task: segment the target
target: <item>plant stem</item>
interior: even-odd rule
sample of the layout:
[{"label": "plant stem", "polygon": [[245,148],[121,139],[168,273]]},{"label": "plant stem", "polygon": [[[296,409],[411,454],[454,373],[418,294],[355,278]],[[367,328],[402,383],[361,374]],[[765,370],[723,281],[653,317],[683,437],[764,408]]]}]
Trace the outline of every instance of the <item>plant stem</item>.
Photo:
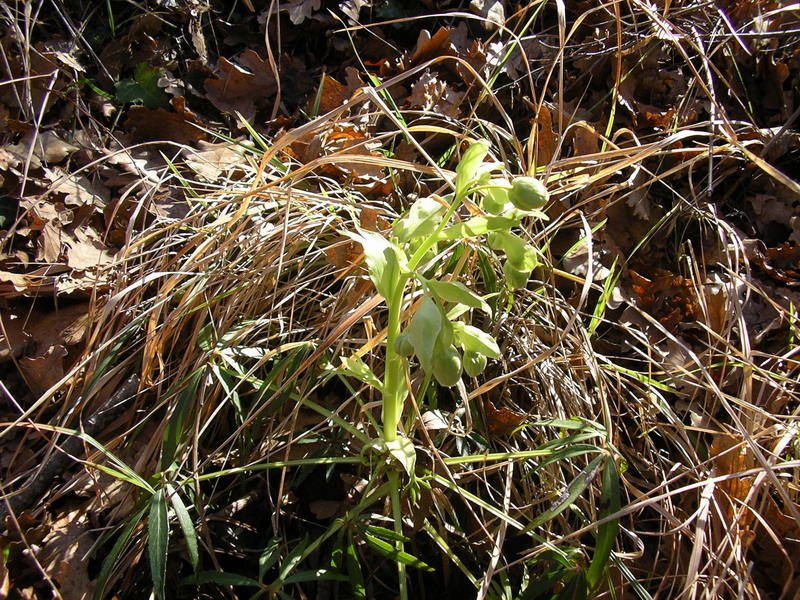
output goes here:
[{"label": "plant stem", "polygon": [[[402,522],[402,510],[400,500],[400,473],[395,470],[391,470],[388,474],[390,489],[390,500],[392,508],[392,514],[394,526],[394,531],[401,537],[403,533]],[[399,596],[401,600],[407,600],[408,596],[405,564],[397,560],[399,585]],[[399,552],[404,552],[404,543],[402,539],[397,539],[395,546]]]},{"label": "plant stem", "polygon": [[397,282],[390,298],[386,298],[389,310],[387,328],[386,357],[383,387],[383,440],[389,442],[396,440],[398,425],[401,417],[404,398],[403,357],[398,354],[395,349],[395,340],[400,332],[400,315],[402,307],[405,287],[408,279],[408,275],[402,275]]},{"label": "plant stem", "polygon": [[[404,360],[395,350],[395,341],[400,332],[400,318],[406,285],[410,274],[401,274],[387,301],[389,311],[387,329],[386,354],[382,396],[383,402],[383,440],[388,443],[396,440],[405,397]],[[454,199],[437,229],[417,250],[409,262],[409,269],[412,273],[427,253],[437,242],[439,236],[461,202],[463,195],[457,195]],[[399,538],[403,535],[402,518],[402,509],[400,499],[400,473],[390,468],[388,475],[394,530]],[[408,595],[405,564],[397,560],[399,585],[399,595],[402,600],[407,600]],[[395,546],[400,553],[404,551],[403,539],[397,539]]]}]

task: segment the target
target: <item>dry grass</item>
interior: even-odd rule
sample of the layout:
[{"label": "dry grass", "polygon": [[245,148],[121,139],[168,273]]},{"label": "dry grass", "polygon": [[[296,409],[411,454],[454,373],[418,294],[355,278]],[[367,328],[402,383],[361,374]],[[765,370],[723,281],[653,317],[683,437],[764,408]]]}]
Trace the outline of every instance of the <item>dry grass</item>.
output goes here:
[{"label": "dry grass", "polygon": [[[495,318],[476,324],[496,334],[504,354],[480,377],[450,391],[423,387],[413,375],[407,429],[417,448],[420,484],[414,505],[406,507],[407,550],[437,569],[434,575],[411,570],[414,597],[438,594],[440,587],[490,598],[510,598],[548,574],[566,583],[592,560],[599,525],[619,519],[620,530],[598,598],[792,598],[799,584],[797,292],[753,270],[753,236],[732,211],[759,190],[799,190],[781,147],[797,152],[792,120],[770,123],[739,90],[761,44],[794,45],[797,31],[763,32],[767,20],[789,20],[792,9],[752,2],[710,7],[681,2],[659,10],[636,3],[599,5],[573,20],[536,4],[508,24],[530,41],[522,24],[539,9],[540,54],[532,55],[513,92],[491,84],[464,59],[434,58],[356,95],[349,104],[264,141],[266,153],[244,150],[236,181],[193,182],[184,163],[175,162],[184,179],[164,182],[186,192],[190,208],[181,219],[160,219],[141,231],[131,228],[109,292],[95,296],[85,353],[57,390],[59,411],[43,398],[2,435],[51,423],[75,428],[77,415],[90,414],[133,372],[142,382],[134,404],[98,439],[151,486],[170,483],[185,500],[197,531],[202,568],[271,582],[294,549],[304,548],[295,573],[325,568],[350,539],[370,597],[391,597],[397,584],[395,566],[366,541],[366,527],[390,527],[381,467],[363,456],[380,416],[379,394],[335,370],[339,357],[357,353],[380,374],[386,313],[360,262],[359,248],[341,234],[359,225],[383,230],[407,208],[409,193],[446,193],[456,158],[466,140],[487,136],[510,173],[536,172],[548,180],[553,197],[549,223],[531,224],[527,235],[545,254],[527,289],[511,296],[503,289],[496,259],[488,249],[472,246],[446,250],[467,281],[485,292],[497,292]],[[135,595],[148,589],[146,494],[129,484],[100,502],[98,557],[109,556],[106,589]],[[396,85],[412,86],[424,70],[458,61],[476,77],[466,118],[394,110],[387,98]],[[629,123],[650,111],[642,96],[672,93],[666,80],[678,73],[684,77],[669,114],[645,135]],[[168,590],[190,575],[186,542],[174,523],[167,570]],[[552,115],[555,142],[503,100],[523,98]],[[615,461],[620,471],[621,508],[612,514],[603,511],[608,489],[598,457]],[[31,472],[12,463],[3,477],[6,494]],[[210,576],[197,592],[220,597],[231,590]],[[359,145],[340,147],[335,133],[365,130]],[[347,584],[322,582],[317,594],[350,594]],[[275,547],[277,563],[259,576],[259,558]],[[312,587],[280,581],[284,594],[299,596]],[[24,441],[39,457],[48,450],[41,439],[27,436]],[[321,144],[319,156],[303,161],[299,148]],[[411,146],[414,158],[398,158],[401,139]],[[603,72],[611,83],[605,90],[593,79]],[[501,428],[503,416],[522,426]],[[334,531],[335,517],[348,523]]]}]

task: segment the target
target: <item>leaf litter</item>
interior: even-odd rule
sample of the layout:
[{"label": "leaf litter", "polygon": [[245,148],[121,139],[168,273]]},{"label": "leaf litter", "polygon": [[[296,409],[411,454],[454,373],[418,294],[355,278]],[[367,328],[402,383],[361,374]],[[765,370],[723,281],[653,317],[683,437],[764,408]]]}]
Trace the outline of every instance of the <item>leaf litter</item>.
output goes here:
[{"label": "leaf litter", "polygon": [[[360,264],[363,249],[340,235],[347,228],[379,231],[411,204],[410,195],[447,194],[438,177],[453,165],[460,137],[493,137],[506,170],[547,178],[555,199],[547,209],[551,224],[528,233],[546,249],[550,272],[535,275],[559,310],[550,310],[530,287],[499,326],[504,353],[462,399],[446,397],[423,415],[423,427],[449,455],[533,448],[558,436],[538,432],[532,418],[597,419],[607,403],[612,419],[633,518],[626,525],[642,549],[632,570],[650,592],[671,597],[714,581],[711,593],[757,598],[797,583],[798,497],[788,481],[798,398],[796,354],[800,225],[796,193],[798,137],[794,124],[800,66],[791,10],[777,3],[719,2],[726,36],[715,36],[703,8],[626,11],[618,22],[610,7],[578,2],[524,9],[510,2],[470,2],[471,19],[450,2],[294,1],[274,13],[263,3],[158,3],[159,12],[127,6],[111,30],[106,19],[57,3],[62,21],[38,13],[30,31],[13,9],[2,16],[5,87],[0,88],[0,279],[3,422],[73,426],[78,412],[97,406],[101,388],[143,359],[151,373],[136,409],[152,415],[178,410],[181,386],[195,358],[192,329],[207,325],[200,317],[236,290],[249,304],[229,304],[213,323],[223,335],[247,314],[254,324],[242,334],[253,347],[297,349],[332,332],[375,293]],[[84,566],[97,528],[81,495],[69,493],[67,472],[53,487],[66,497],[18,515],[20,527],[3,535],[2,587],[30,595],[56,585],[64,598],[81,598],[96,585],[96,574]],[[302,519],[326,521],[353,508],[346,471],[329,490],[301,475],[284,489],[289,527],[299,539]],[[232,407],[227,432],[254,421],[287,434],[293,412],[288,404],[269,404],[270,419],[248,404],[251,392],[220,393],[240,367],[228,356],[214,379],[204,380],[204,412],[222,397]],[[3,426],[3,493],[18,487],[48,444],[16,426]],[[233,541],[225,541],[225,510],[202,527],[212,550],[232,554],[255,539],[246,532],[267,531],[261,516],[243,507]],[[379,344],[382,314],[372,311],[335,344],[368,354]],[[465,530],[480,539],[482,522],[440,483],[426,492],[430,510],[464,514]],[[99,437],[113,447],[137,446],[152,473],[157,442],[120,433],[134,428],[132,412]],[[584,465],[530,472],[557,495],[579,481]],[[254,433],[242,457],[272,456],[273,444],[299,457],[303,448]],[[545,563],[518,550],[503,558],[516,583]],[[114,582],[117,590],[141,566],[133,543]],[[543,512],[553,503],[519,481],[520,502]],[[493,392],[482,401],[484,424],[458,403],[476,391]],[[562,514],[539,533],[568,538],[576,530]],[[482,476],[490,487],[503,485],[487,473],[453,475],[466,491]],[[598,322],[585,347],[573,337],[576,322]],[[324,396],[331,410],[354,401],[340,390]],[[134,509],[115,515],[107,504],[99,514],[117,527]],[[347,406],[353,422],[367,430],[364,407]],[[493,394],[513,371],[514,394]],[[271,292],[247,296],[242,277]],[[465,550],[462,559],[480,571],[482,558]],[[212,282],[207,291],[191,275],[205,272]],[[229,465],[224,452],[199,459]],[[455,547],[464,535],[451,528],[446,538]],[[308,428],[322,430],[325,422],[314,413]],[[292,375],[282,361],[269,376]],[[22,551],[22,540],[40,549],[35,557]],[[126,348],[113,342],[117,333],[132,340]],[[460,258],[477,272],[475,253]],[[214,497],[235,506],[235,492]],[[674,506],[679,523],[663,517]],[[224,434],[207,445],[223,448]],[[557,28],[566,10],[568,30]],[[784,557],[776,567],[765,555]],[[273,160],[260,163],[264,147]]]}]

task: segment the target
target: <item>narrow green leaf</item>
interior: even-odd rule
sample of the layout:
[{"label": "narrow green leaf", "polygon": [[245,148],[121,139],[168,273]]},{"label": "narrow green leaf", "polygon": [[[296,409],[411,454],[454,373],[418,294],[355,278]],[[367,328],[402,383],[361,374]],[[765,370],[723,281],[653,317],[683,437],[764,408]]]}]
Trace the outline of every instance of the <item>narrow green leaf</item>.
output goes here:
[{"label": "narrow green leaf", "polygon": [[149,515],[148,534],[148,551],[151,575],[156,596],[162,600],[165,596],[165,588],[166,568],[168,552],[168,541],[169,533],[167,503],[166,502],[164,488],[159,488],[152,497]]},{"label": "narrow green leaf", "polygon": [[401,533],[400,533],[388,528],[376,525],[366,525],[362,530],[362,531],[386,541],[401,542],[409,542],[409,538]]},{"label": "narrow green leaf", "polygon": [[279,582],[284,582],[291,572],[304,557],[304,553],[308,545],[308,534],[306,534],[303,539],[292,550],[283,562],[281,566],[280,573],[276,581]]},{"label": "narrow green leaf", "polygon": [[363,573],[361,567],[357,549],[353,540],[352,534],[348,532],[348,537],[346,551],[346,560],[347,572],[354,598],[359,599],[366,599],[366,591]]},{"label": "narrow green leaf", "polygon": [[[600,582],[609,560],[617,536],[619,525],[619,519],[614,519],[598,527],[595,549],[586,577],[590,589],[595,589]],[[620,494],[618,473],[613,457],[609,457],[605,465],[603,486],[602,507],[599,516],[603,519],[620,511]]]},{"label": "narrow green leaf", "polygon": [[471,308],[479,309],[486,313],[491,315],[491,309],[486,301],[470,290],[467,286],[460,282],[456,281],[446,281],[430,280],[425,283],[431,290],[443,300],[449,302],[462,304]]},{"label": "narrow green leaf", "polygon": [[268,571],[275,565],[280,555],[280,551],[281,539],[277,537],[270,539],[259,557],[259,580],[263,580]]},{"label": "narrow green leaf", "polygon": [[187,443],[184,433],[187,424],[192,422],[192,412],[197,405],[196,398],[197,389],[204,373],[205,368],[198,368],[185,380],[178,385],[185,383],[185,387],[179,393],[175,406],[164,430],[162,447],[161,466],[162,470],[167,470],[177,457],[179,449]]},{"label": "narrow green leaf", "polygon": [[105,588],[109,578],[122,552],[129,540],[134,530],[138,525],[147,510],[146,504],[136,514],[131,516],[130,519],[118,537],[111,550],[103,562],[100,573],[96,581],[93,596],[93,600],[99,600],[105,597]]},{"label": "narrow green leaf", "polygon": [[233,573],[214,571],[204,571],[195,576],[185,578],[181,581],[181,585],[189,585],[194,584],[199,585],[209,583],[214,583],[219,585],[228,586],[257,587],[262,587],[259,582],[251,578]]},{"label": "narrow green leaf", "polygon": [[325,568],[314,571],[303,571],[289,577],[284,580],[284,585],[290,585],[298,583],[303,583],[311,581],[329,580],[342,581],[347,581],[346,577],[340,574],[334,572]]},{"label": "narrow green leaf", "polygon": [[429,571],[434,570],[421,560],[406,552],[399,550],[389,543],[365,532],[363,536],[368,545],[381,554],[397,562],[416,568]]},{"label": "narrow green leaf", "polygon": [[171,503],[185,538],[190,561],[194,571],[196,574],[199,567],[199,555],[196,531],[192,520],[186,507],[178,493],[171,485],[167,484],[166,489]]}]

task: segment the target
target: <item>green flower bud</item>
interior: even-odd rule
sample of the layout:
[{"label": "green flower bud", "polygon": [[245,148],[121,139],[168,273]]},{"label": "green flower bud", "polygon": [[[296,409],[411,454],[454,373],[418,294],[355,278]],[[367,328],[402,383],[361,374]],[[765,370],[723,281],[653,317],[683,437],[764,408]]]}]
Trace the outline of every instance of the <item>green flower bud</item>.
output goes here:
[{"label": "green flower bud", "polygon": [[461,357],[458,351],[454,346],[450,345],[442,352],[434,357],[433,370],[433,375],[439,384],[446,387],[451,387],[457,384],[461,377],[462,371],[462,362]]},{"label": "green flower bud", "polygon": [[408,357],[412,355],[414,351],[414,349],[407,331],[403,331],[394,339],[394,349],[400,356]]},{"label": "green flower bud", "polygon": [[549,198],[549,192],[542,182],[532,177],[523,176],[515,178],[512,182],[512,186],[508,196],[509,200],[520,210],[531,210],[538,209],[545,205]]},{"label": "green flower bud", "polygon": [[463,368],[467,375],[471,377],[475,377],[481,373],[487,367],[487,356],[474,352],[467,351],[464,354],[462,362]]}]

